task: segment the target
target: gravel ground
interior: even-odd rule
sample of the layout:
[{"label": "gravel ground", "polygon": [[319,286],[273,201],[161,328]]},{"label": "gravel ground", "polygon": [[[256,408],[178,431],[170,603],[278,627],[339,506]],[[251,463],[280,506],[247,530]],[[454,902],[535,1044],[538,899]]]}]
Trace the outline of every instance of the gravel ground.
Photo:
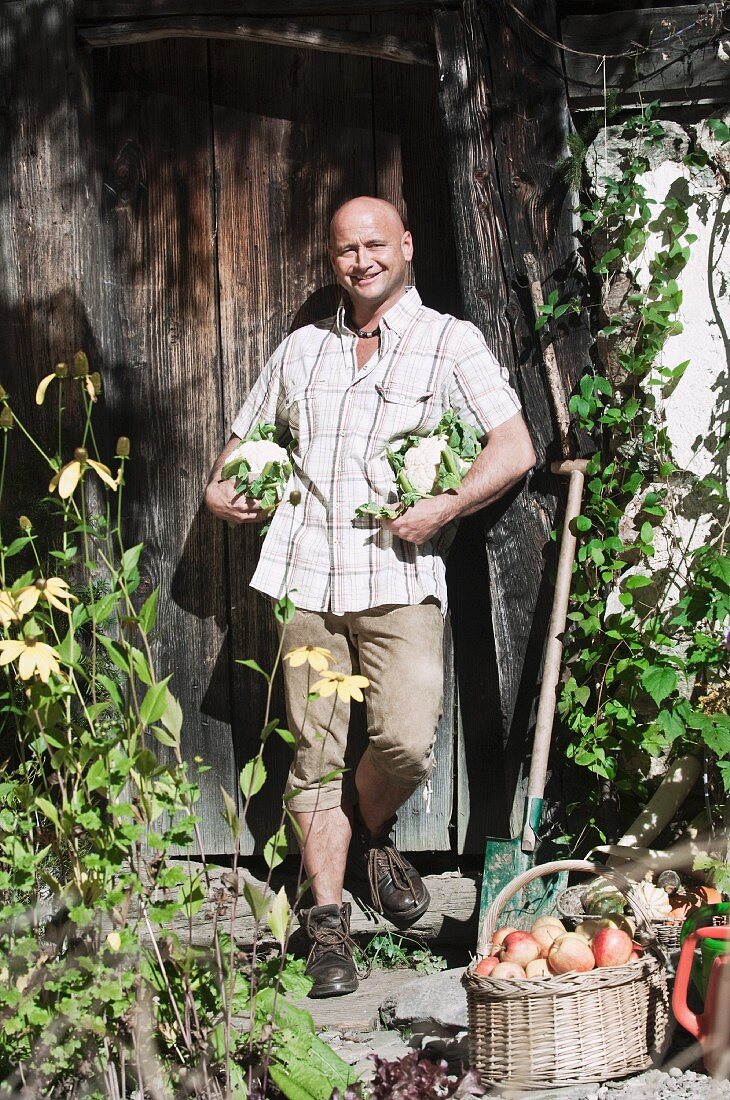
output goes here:
[{"label": "gravel ground", "polygon": [[[636,1076],[607,1082],[603,1084],[593,1083],[575,1087],[533,1091],[494,1089],[488,1095],[495,1100],[582,1100],[730,1100],[730,1081],[713,1080],[699,1069],[683,1069],[675,1065],[661,1070],[652,1070]],[[414,1048],[397,1030],[381,1030],[360,1033],[328,1031],[321,1035],[349,1064],[353,1065],[363,1082],[369,1080],[373,1071],[372,1053],[388,1059],[399,1058]],[[693,1051],[687,1050],[676,1053],[674,1060],[685,1063]],[[435,1060],[440,1053],[453,1054],[453,1050],[439,1051],[431,1045],[432,1056]]]}]

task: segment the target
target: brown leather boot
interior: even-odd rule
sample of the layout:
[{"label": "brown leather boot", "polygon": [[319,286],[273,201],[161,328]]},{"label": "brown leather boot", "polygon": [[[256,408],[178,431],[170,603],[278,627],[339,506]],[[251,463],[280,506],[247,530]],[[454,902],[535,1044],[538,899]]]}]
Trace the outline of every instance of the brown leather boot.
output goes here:
[{"label": "brown leather boot", "polygon": [[431,900],[427,889],[416,869],[398,850],[389,835],[398,818],[392,817],[377,836],[372,836],[367,828],[356,816],[349,856],[349,868],[353,876],[369,884],[371,906],[399,928],[406,928],[415,923],[427,910]]},{"label": "brown leather boot", "polygon": [[353,952],[354,944],[350,937],[350,903],[340,906],[333,904],[315,906],[299,912],[299,920],[309,939],[311,947],[305,971],[314,983],[308,995],[312,998],[335,996],[354,992],[359,986]]}]

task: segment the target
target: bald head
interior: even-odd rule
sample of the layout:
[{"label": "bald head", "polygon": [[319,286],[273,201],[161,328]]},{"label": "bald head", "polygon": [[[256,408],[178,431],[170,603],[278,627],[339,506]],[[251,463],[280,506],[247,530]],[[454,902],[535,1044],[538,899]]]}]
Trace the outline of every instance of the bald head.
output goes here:
[{"label": "bald head", "polygon": [[382,219],[397,235],[402,236],[406,230],[402,219],[397,209],[391,203],[379,198],[368,196],[359,196],[344,203],[336,210],[330,222],[329,238],[330,246],[333,241],[333,237],[341,226],[362,218],[375,218]]},{"label": "bald head", "polygon": [[393,205],[381,199],[362,195],[338,207],[331,221],[328,250],[331,264],[339,284],[350,297],[354,317],[362,327],[373,321],[377,321],[405,292],[409,262],[413,254],[411,234],[404,226],[401,216]]}]

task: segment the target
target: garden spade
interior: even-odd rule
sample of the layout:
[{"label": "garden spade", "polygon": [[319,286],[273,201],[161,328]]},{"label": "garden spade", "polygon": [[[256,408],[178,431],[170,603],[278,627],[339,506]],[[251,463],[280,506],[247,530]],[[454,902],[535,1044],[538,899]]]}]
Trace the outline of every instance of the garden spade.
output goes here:
[{"label": "garden spade", "polygon": [[[534,866],[542,815],[544,794],[562,655],[562,636],[566,621],[576,543],[573,521],[580,513],[587,459],[571,459],[568,408],[552,345],[542,344],[546,373],[558,427],[563,460],[551,465],[552,474],[570,478],[549,628],[521,832],[519,836],[507,839],[487,838],[480,906],[480,920],[495,897],[514,877]],[[538,880],[512,900],[502,914],[504,926],[527,927],[539,914],[553,911],[556,895],[565,885],[564,876]],[[528,254],[525,258],[535,315],[539,315],[543,299],[534,257]]]}]

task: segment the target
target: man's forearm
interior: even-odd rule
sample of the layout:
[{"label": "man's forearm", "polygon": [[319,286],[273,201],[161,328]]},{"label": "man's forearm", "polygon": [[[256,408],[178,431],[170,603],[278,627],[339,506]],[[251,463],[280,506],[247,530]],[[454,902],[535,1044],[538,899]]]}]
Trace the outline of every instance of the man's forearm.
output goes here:
[{"label": "man's forearm", "polygon": [[535,463],[535,455],[526,427],[523,432],[500,438],[490,438],[485,448],[477,457],[458,489],[447,494],[454,510],[452,518],[459,518],[473,513],[494,502],[520,481]]}]

